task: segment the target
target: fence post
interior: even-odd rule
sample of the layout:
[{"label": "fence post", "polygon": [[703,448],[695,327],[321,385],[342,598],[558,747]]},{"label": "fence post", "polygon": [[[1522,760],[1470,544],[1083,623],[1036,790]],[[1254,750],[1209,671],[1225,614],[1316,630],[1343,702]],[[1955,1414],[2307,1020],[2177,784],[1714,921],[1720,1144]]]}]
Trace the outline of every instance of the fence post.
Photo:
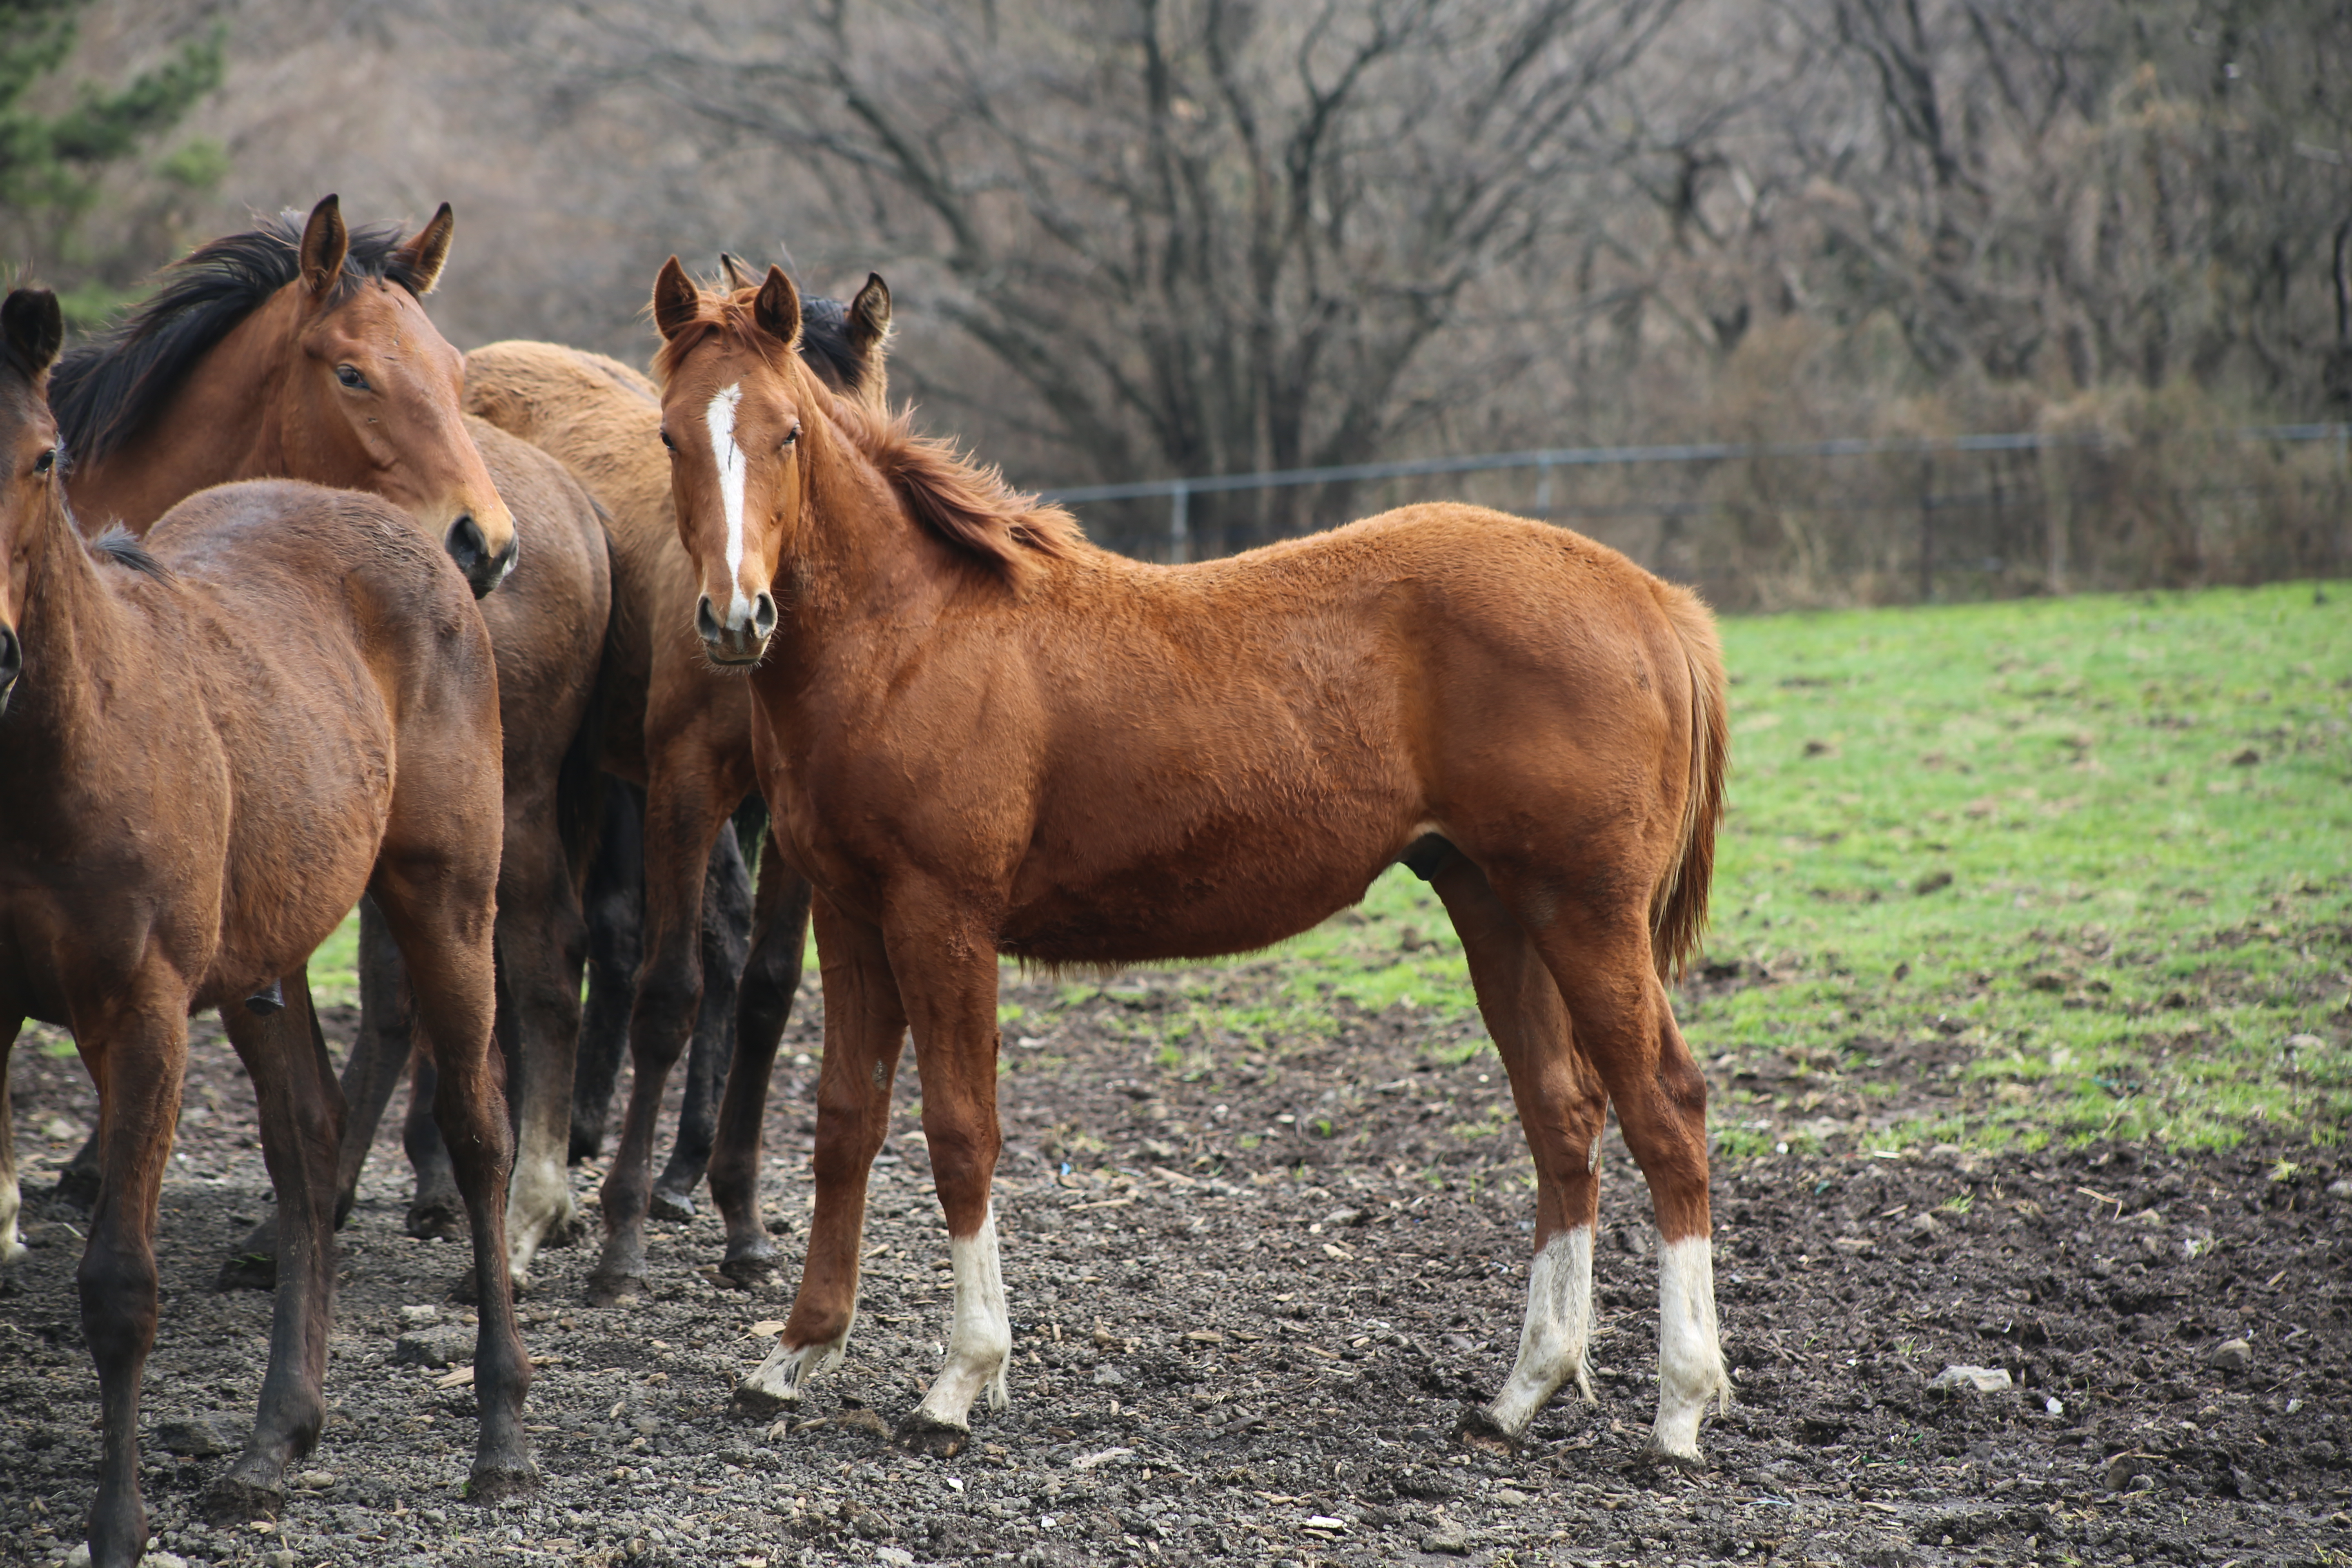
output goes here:
[{"label": "fence post", "polygon": [[1534,510],[1537,518],[1549,521],[1552,498],[1552,464],[1541,461],[1538,465],[1538,481],[1534,497]]},{"label": "fence post", "polygon": [[1180,481],[1176,483],[1171,492],[1171,509],[1170,521],[1170,544],[1171,563],[1181,564],[1188,563],[1191,555],[1189,522],[1189,488]]},{"label": "fence post", "polygon": [[1920,468],[1918,598],[1923,605],[1933,601],[1933,459],[1931,456],[1923,458]]}]

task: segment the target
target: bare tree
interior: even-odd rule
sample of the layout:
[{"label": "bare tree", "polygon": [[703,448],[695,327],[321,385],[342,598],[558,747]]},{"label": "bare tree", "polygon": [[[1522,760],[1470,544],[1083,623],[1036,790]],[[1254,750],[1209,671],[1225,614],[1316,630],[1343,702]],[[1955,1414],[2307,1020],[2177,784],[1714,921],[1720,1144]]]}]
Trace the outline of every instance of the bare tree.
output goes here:
[{"label": "bare tree", "polygon": [[1359,461],[1409,441],[1436,393],[1407,394],[1407,372],[1486,281],[1512,268],[1542,268],[1591,216],[1580,205],[1624,157],[1636,119],[1618,95],[1680,0],[1325,0],[1297,7],[1227,0],[1058,0],[1022,7],[892,0],[803,0],[740,9],[667,3],[605,12],[596,41],[604,80],[651,88],[724,137],[766,145],[825,184],[845,241],[930,264],[941,310],[1034,400],[1039,431],[1106,479]]}]

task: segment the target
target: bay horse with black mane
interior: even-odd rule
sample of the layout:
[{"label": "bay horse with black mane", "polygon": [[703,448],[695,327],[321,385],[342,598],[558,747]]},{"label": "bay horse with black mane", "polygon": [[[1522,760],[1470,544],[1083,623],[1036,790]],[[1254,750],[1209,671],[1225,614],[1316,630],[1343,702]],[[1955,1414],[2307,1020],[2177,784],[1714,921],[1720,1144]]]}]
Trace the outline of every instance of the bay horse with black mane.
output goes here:
[{"label": "bay horse with black mane", "polygon": [[[53,294],[20,289],[0,304],[0,1071],[26,1016],[68,1027],[99,1091],[101,1183],[78,1279],[83,1328],[99,1372],[103,1446],[88,1542],[98,1568],[128,1568],[149,1535],[139,1484],[141,1380],[157,1328],[158,1281],[152,1240],[177,1118],[192,1010],[216,1007],[254,1084],[284,1254],[257,1423],[241,1456],[210,1494],[216,1515],[243,1521],[282,1504],[284,1467],[318,1440],[334,1283],[335,1155],[345,1111],[308,998],[306,963],[366,890],[409,965],[419,1027],[440,1069],[436,1106],[467,1205],[480,1309],[475,1384],[481,1417],[470,1491],[487,1501],[536,1484],[520,1409],[530,1373],[508,1288],[503,1210],[512,1146],[491,1041],[494,984],[491,937],[500,807],[497,668],[468,586],[442,548],[383,500],[283,480],[216,487],[170,510],[139,544],[119,531],[87,542],[68,510],[58,436],[43,391],[63,330]],[[248,1005],[275,990],[285,1005],[270,1012]]]},{"label": "bay horse with black mane", "polygon": [[[614,1023],[625,1022],[635,1073],[622,1132],[602,1194],[605,1248],[588,1287],[592,1304],[623,1301],[645,1286],[644,1223],[648,1212],[690,1213],[690,1194],[706,1168],[728,1233],[721,1270],[747,1287],[772,1272],[777,1249],[759,1218],[755,1189],[765,1082],[801,978],[810,888],[768,839],[748,940],[722,922],[747,900],[728,820],[758,788],[751,751],[751,697],[744,682],[713,676],[689,627],[698,588],[674,511],[657,390],[640,374],[606,357],[542,342],[487,344],[467,355],[467,402],[473,413],[553,454],[600,499],[613,542],[615,611],[600,722],[604,766],[632,787],[612,792],[590,892],[599,917],[577,1088],[611,1092]],[[890,299],[879,278],[871,278],[846,307],[824,299],[803,301],[797,351],[821,381],[836,393],[881,405]],[[691,1035],[692,1050],[677,1146],[656,1182],[652,1167],[655,1131],[667,1075]],[[632,868],[641,891],[642,946],[628,942]],[[757,1068],[740,1076],[728,1068],[729,1025]],[[642,834],[627,817],[627,796],[643,791]],[[636,867],[614,864],[635,842]],[[635,1005],[617,1020],[621,997]]]},{"label": "bay horse with black mane", "polygon": [[[225,480],[282,477],[374,492],[399,506],[449,554],[478,596],[499,664],[504,796],[497,938],[501,984],[499,1031],[521,1131],[507,1230],[518,1283],[543,1242],[571,1230],[576,1211],[565,1167],[586,935],[579,892],[593,826],[597,740],[590,721],[612,608],[608,547],[591,497],[544,453],[462,413],[464,363],[423,309],[449,256],[455,224],[446,203],[412,237],[392,227],[348,228],[331,195],[304,217],[292,212],[203,245],[163,272],[156,293],[118,325],[63,354],[51,395],[72,460],[68,493],[84,520],[143,531],[180,498]],[[373,908],[362,905],[360,966],[363,1018],[342,1079],[352,1110],[351,1138],[340,1163],[341,1213],[347,1213],[380,1119],[412,1050],[399,950]],[[449,1235],[464,1225],[448,1156],[425,1113],[434,1096],[428,1058],[421,1058],[407,1142],[420,1175],[410,1230]],[[268,1285],[274,1250],[267,1220],[231,1256],[222,1283]]]},{"label": "bay horse with black mane", "polygon": [[1585,1385],[1599,1141],[1609,1105],[1650,1184],[1661,1244],[1658,1452],[1694,1463],[1705,1406],[1729,1393],[1713,1300],[1704,1081],[1674,1021],[1665,984],[1702,931],[1726,760],[1725,681],[1711,618],[1697,598],[1577,534],[1465,505],[1418,505],[1223,561],[1148,565],[1089,546],[1071,519],[911,433],[906,417],[830,394],[794,356],[798,298],[780,268],[755,289],[701,290],[672,258],[654,287],[657,371],[680,529],[700,575],[696,623],[712,664],[750,673],[759,772],[782,851],[811,879],[826,1007],[811,1229],[800,1289],[776,1349],[736,1395],[753,1413],[798,1403],[811,1375],[840,1360],[854,1321],[866,1173],[887,1130],[892,1079],[910,1030],[956,1290],[945,1365],[899,1436],[919,1451],[960,1450],[977,1396],[1003,1405],[1011,1335],[989,1195],[996,1156],[997,958],[1097,967],[1262,949],[1357,901],[1375,875],[1402,858],[1432,880],[1454,921],[1534,1158],[1538,1185],[1528,1310],[1517,1363],[1497,1398],[1464,1423],[1468,1440],[1510,1445],[1564,1382]]}]

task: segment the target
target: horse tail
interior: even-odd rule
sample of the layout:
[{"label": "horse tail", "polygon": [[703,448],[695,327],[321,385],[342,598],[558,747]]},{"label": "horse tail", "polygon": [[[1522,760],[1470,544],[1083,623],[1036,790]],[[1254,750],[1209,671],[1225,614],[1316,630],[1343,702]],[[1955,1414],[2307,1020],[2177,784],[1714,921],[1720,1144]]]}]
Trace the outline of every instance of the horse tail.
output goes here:
[{"label": "horse tail", "polygon": [[[573,888],[583,889],[603,831],[606,779],[602,768],[612,684],[620,663],[614,649],[621,607],[618,593],[612,594],[596,671],[581,722],[560,762],[556,795],[557,828]],[[595,515],[594,547],[605,551],[610,579],[610,513],[593,495],[586,498]]]},{"label": "horse tail", "polygon": [[1659,601],[1683,652],[1690,681],[1690,725],[1689,777],[1675,854],[1654,895],[1651,917],[1654,961],[1661,979],[1669,983],[1681,976],[1705,930],[1714,866],[1715,840],[1723,813],[1727,752],[1726,679],[1715,622],[1704,603],[1687,589],[1659,583]]}]

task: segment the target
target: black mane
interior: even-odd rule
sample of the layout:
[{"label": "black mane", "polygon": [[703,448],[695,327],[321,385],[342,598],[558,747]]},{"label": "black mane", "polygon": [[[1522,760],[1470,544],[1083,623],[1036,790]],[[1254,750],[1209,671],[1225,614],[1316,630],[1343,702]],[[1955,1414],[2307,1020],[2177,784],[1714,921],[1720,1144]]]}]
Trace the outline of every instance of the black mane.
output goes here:
[{"label": "black mane", "polygon": [[93,552],[117,563],[160,581],[173,581],[172,573],[146,550],[142,542],[119,521],[110,525],[89,544]]},{"label": "black mane", "polygon": [[814,368],[830,372],[829,379],[846,392],[858,393],[865,365],[852,351],[847,333],[846,308],[841,301],[822,296],[803,296],[801,314],[802,327],[800,354]]},{"label": "black mane", "polygon": [[[247,232],[210,241],[164,269],[156,293],[126,318],[65,353],[52,371],[48,401],[68,447],[86,460],[100,460],[117,450],[159,409],[191,370],[236,325],[299,274],[299,247],[306,216],[289,210]],[[382,279],[416,292],[397,225],[352,229],[336,298],[346,297],[364,281]]]}]

